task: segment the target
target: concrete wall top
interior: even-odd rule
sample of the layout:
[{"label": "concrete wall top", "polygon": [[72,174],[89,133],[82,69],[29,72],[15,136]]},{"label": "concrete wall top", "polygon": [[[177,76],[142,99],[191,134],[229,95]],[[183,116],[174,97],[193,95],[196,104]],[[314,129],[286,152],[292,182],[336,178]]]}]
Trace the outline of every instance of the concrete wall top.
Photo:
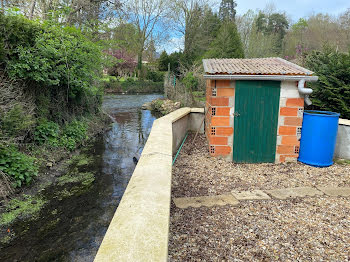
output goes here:
[{"label": "concrete wall top", "polygon": [[350,126],[350,120],[344,119],[339,119],[339,124],[342,125]]},{"label": "concrete wall top", "polygon": [[182,108],[154,121],[152,129],[138,163],[130,180],[120,203],[111,222],[95,258],[95,262],[106,261],[167,261],[168,251],[168,242],[170,211],[173,138],[172,124],[178,120],[188,115],[192,112],[204,112],[203,109]]}]

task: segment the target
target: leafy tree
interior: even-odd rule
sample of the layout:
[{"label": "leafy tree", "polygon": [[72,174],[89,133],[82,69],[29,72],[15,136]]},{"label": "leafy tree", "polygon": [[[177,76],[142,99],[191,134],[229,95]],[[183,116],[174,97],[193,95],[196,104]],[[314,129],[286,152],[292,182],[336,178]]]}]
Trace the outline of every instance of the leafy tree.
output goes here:
[{"label": "leafy tree", "polygon": [[306,64],[310,69],[314,71],[317,76],[319,76],[319,81],[311,84],[314,91],[311,96],[313,105],[320,109],[324,110],[337,112],[341,114],[341,117],[350,119],[350,52],[346,53],[337,52],[334,48],[326,47],[321,51],[314,51],[306,58]]},{"label": "leafy tree", "polygon": [[116,49],[118,50],[109,51],[108,53],[117,59],[118,62],[108,71],[112,75],[122,77],[126,76],[129,77],[134,73],[136,69],[137,63],[135,60],[135,56],[131,55],[130,53],[123,49]]},{"label": "leafy tree", "polygon": [[276,41],[274,44],[274,48],[276,49],[276,53],[281,53],[282,51],[282,45],[284,37],[289,26],[289,24],[287,20],[286,15],[282,13],[278,13],[266,14],[260,11],[257,17],[256,22],[256,27],[258,32],[269,35],[276,36]]},{"label": "leafy tree", "polygon": [[210,46],[211,42],[215,39],[221,25],[221,21],[217,13],[213,12],[210,6],[204,2],[199,0],[188,1],[184,0],[177,0],[175,3],[176,23],[176,30],[184,36],[184,49],[181,63],[185,68],[190,68],[192,64],[201,59]]},{"label": "leafy tree", "polygon": [[220,4],[219,15],[220,19],[223,21],[235,21],[236,11],[235,7],[236,9],[237,3],[234,1],[236,0],[222,0]]},{"label": "leafy tree", "polygon": [[204,57],[213,58],[244,58],[244,53],[243,48],[237,28],[234,22],[225,22],[221,27],[217,37],[213,42],[209,50]]},{"label": "leafy tree", "polygon": [[175,75],[179,75],[179,71],[180,63],[181,61],[182,63],[184,58],[182,53],[178,52],[174,52],[169,55],[167,54],[165,50],[161,53],[159,60],[158,58],[158,67],[159,71],[168,71],[168,67],[170,64],[170,71],[174,73]]},{"label": "leafy tree", "polygon": [[197,90],[198,84],[199,86],[199,81],[197,77],[194,76],[193,72],[188,72],[184,77],[182,80],[182,82],[187,90],[188,91],[192,91],[190,92]]},{"label": "leafy tree", "polygon": [[164,50],[161,54],[158,60],[158,70],[161,71],[166,71],[168,70],[168,66],[169,62],[170,62],[169,57],[166,51]]},{"label": "leafy tree", "polygon": [[115,49],[122,49],[130,54],[134,54],[136,58],[136,56],[138,51],[138,33],[137,29],[134,24],[126,23],[122,23],[112,29],[110,33],[110,37],[116,45],[116,48],[112,48]]},{"label": "leafy tree", "polygon": [[48,21],[42,23],[31,21],[20,15],[6,15],[0,14],[0,38],[5,46],[1,63],[4,70],[12,79],[20,79],[26,82],[25,92],[34,95],[37,106],[37,113],[46,112],[42,117],[46,117],[58,122],[63,122],[72,118],[75,114],[94,113],[98,110],[101,102],[100,91],[96,85],[96,81],[102,70],[102,54],[100,46],[87,39],[80,30],[73,27],[64,27]]},{"label": "leafy tree", "polygon": [[[170,5],[169,0],[156,0],[152,1],[144,0],[124,0],[120,2],[121,7],[116,13],[118,17],[121,21],[126,21],[131,24],[134,25],[137,31],[137,44],[138,74],[142,79],[142,65],[143,55],[145,50],[151,40],[157,41],[156,40],[160,41],[165,35],[167,28],[169,24],[168,21],[171,14]],[[162,31],[161,34],[157,32]]]},{"label": "leafy tree", "polygon": [[250,38],[252,34],[253,27],[255,27],[254,23],[255,15],[254,11],[250,10],[248,10],[245,14],[236,18],[236,23],[238,31],[240,34],[241,39],[245,53],[246,55],[249,46],[250,40]]},{"label": "leafy tree", "polygon": [[291,28],[292,30],[296,31],[300,31],[305,30],[305,27],[306,29],[308,25],[307,20],[303,19],[305,18],[300,18],[297,23],[293,24]]},{"label": "leafy tree", "polygon": [[314,50],[321,50],[325,44],[335,47],[338,51],[347,52],[350,45],[350,28],[349,11],[348,11],[336,17],[330,16],[326,14],[316,14],[304,19],[299,20],[296,24],[292,25],[291,30],[288,31],[284,39],[284,55],[294,57],[298,59],[303,58],[309,53]]},{"label": "leafy tree", "polygon": [[183,53],[179,52],[173,52],[173,53],[169,55],[170,70],[176,75],[180,75],[180,62],[184,62],[183,61],[184,58]]}]

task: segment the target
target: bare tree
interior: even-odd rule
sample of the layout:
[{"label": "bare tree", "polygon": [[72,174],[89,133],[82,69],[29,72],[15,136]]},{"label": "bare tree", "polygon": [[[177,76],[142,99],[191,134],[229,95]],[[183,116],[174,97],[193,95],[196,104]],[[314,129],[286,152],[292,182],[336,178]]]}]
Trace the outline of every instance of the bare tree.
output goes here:
[{"label": "bare tree", "polygon": [[170,0],[126,0],[121,3],[121,8],[117,12],[119,16],[121,23],[131,23],[136,27],[138,36],[137,51],[138,59],[138,73],[139,77],[142,77],[142,61],[143,53],[147,47],[148,43],[151,39],[155,41],[161,41],[164,37],[166,33],[168,26],[168,22],[170,15],[171,11],[170,4]]}]

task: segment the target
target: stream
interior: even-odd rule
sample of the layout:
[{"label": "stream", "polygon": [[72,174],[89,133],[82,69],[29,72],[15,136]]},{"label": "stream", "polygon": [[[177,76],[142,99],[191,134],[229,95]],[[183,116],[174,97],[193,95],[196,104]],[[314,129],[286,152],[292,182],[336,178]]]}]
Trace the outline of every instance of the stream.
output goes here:
[{"label": "stream", "polygon": [[[84,157],[84,161],[80,159],[71,162],[64,172],[71,173],[70,178],[73,182],[66,183],[62,178],[60,183],[48,186],[41,194],[48,202],[40,213],[40,217],[32,221],[20,220],[13,227],[17,237],[11,242],[0,250],[0,261],[82,261],[86,262],[93,261],[96,254],[125,190],[136,165],[132,158],[140,155],[150,133],[155,116],[148,110],[141,110],[141,106],[145,103],[161,97],[163,95],[153,94],[149,95],[108,95],[104,97],[103,108],[114,120],[111,129],[98,137],[81,150]],[[86,173],[92,177],[93,184],[88,180],[80,183],[80,188],[74,180],[77,176],[83,177]]]},{"label": "stream", "polygon": [[67,261],[93,261],[94,258],[106,232],[109,224],[122,197],[136,165],[133,160],[133,156],[139,156],[146,142],[152,127],[153,121],[157,118],[148,110],[141,110],[141,106],[145,103],[163,96],[152,94],[150,95],[111,95],[105,96],[103,104],[103,109],[114,118],[115,121],[112,126],[112,129],[103,135],[103,147],[95,144],[95,153],[102,155],[102,162],[100,168],[101,180],[105,182],[98,193],[100,197],[99,205],[95,207],[94,214],[98,211],[96,218],[89,221],[89,225],[81,235],[85,235],[84,239],[76,244],[75,248],[66,255]]}]

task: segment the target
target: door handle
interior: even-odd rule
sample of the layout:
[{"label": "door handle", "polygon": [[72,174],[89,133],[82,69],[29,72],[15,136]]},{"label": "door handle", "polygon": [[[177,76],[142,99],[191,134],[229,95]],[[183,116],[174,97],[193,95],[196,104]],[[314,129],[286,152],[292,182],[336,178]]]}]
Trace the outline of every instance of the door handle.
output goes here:
[{"label": "door handle", "polygon": [[239,117],[241,115],[237,112],[236,112],[232,115],[235,117]]}]

